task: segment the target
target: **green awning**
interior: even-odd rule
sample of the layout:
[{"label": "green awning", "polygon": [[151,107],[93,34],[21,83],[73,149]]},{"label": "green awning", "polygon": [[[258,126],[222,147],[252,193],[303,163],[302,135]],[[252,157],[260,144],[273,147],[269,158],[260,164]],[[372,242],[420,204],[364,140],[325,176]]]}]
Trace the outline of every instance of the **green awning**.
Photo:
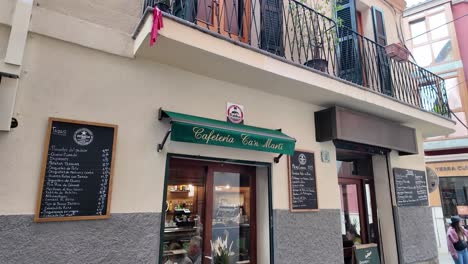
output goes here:
[{"label": "green awning", "polygon": [[167,111],[160,110],[159,119],[166,118],[170,120],[171,126],[171,135],[170,140],[175,141],[200,144],[221,146],[262,151],[289,155],[293,154],[296,140],[284,134],[280,131],[239,124],[235,124],[217,120]]}]

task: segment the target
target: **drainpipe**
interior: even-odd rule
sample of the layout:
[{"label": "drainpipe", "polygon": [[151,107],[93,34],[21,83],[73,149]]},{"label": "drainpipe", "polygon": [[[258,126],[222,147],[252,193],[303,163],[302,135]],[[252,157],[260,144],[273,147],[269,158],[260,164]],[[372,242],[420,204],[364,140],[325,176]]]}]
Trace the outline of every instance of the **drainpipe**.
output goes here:
[{"label": "drainpipe", "polygon": [[28,34],[32,10],[33,4],[33,0],[17,0],[11,23],[11,29],[8,44],[6,50],[6,54],[4,59],[0,58],[0,131],[10,131],[11,127],[14,127],[13,116],[14,107],[19,80],[22,62]]}]

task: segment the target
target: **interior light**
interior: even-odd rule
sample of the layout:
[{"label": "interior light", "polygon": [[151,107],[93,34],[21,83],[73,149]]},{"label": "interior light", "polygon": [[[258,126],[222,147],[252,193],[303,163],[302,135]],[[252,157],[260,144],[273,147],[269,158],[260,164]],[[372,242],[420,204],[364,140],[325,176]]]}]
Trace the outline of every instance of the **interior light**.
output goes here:
[{"label": "interior light", "polygon": [[228,189],[230,189],[230,185],[228,183],[225,188]]},{"label": "interior light", "polygon": [[191,184],[188,185],[189,191],[188,196],[191,197],[193,197],[195,192],[195,189],[193,185]]}]

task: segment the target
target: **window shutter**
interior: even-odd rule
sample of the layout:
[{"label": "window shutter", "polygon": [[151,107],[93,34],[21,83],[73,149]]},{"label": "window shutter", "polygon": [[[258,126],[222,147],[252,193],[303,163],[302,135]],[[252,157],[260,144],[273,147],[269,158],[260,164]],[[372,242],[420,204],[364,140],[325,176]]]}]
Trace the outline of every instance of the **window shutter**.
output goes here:
[{"label": "window shutter", "polygon": [[336,12],[336,17],[337,19],[342,21],[342,25],[355,31],[357,31],[356,13],[355,2],[354,0],[337,0],[337,4],[341,6],[341,9]]},{"label": "window shutter", "polygon": [[337,48],[337,52],[339,61],[339,73],[340,77],[351,82],[362,85],[363,81],[362,75],[361,58],[359,43],[360,39],[356,33],[357,28],[355,0],[338,0],[337,4],[341,6],[341,9],[336,11],[336,18],[340,23],[337,34],[338,34],[339,44]]},{"label": "window shutter", "polygon": [[377,59],[379,78],[379,85],[381,92],[389,96],[393,96],[392,84],[391,71],[391,60],[386,54],[385,48],[384,48],[387,44],[387,40],[385,30],[384,16],[383,12],[372,6],[373,25],[375,40],[379,45],[383,46],[383,47],[377,46]]},{"label": "window shutter", "polygon": [[282,36],[283,26],[282,16],[283,0],[265,0],[261,1],[262,5],[261,11],[261,48],[276,55],[283,56],[284,52]]},{"label": "window shutter", "polygon": [[374,30],[375,40],[379,45],[386,46],[387,44],[387,40],[386,36],[383,12],[379,10],[374,7],[372,7],[373,22],[373,26]]}]

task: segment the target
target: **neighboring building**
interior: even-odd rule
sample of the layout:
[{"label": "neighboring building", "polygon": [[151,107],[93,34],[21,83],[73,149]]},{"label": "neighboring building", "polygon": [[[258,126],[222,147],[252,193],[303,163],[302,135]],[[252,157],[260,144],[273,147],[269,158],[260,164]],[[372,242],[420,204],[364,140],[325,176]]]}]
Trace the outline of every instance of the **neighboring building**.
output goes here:
[{"label": "neighboring building", "polygon": [[[406,44],[411,51],[418,65],[425,67],[430,71],[444,78],[450,108],[463,123],[467,125],[468,95],[467,84],[468,68],[463,66],[468,64],[468,37],[466,33],[466,24],[468,20],[468,1],[440,1],[423,1],[406,9],[404,13],[407,39]],[[465,168],[468,164],[468,130],[456,118],[452,117],[457,123],[455,132],[439,137],[429,138],[424,144],[427,166],[432,169],[439,177],[439,189],[434,190],[431,194],[431,205],[436,226],[436,234],[438,238],[439,250],[447,252],[446,237],[446,231],[451,215],[459,214],[464,215],[464,211],[457,211],[457,206],[463,206],[468,205],[467,201],[468,195],[464,190],[468,185],[468,172]]]},{"label": "neighboring building", "polygon": [[171,0],[155,45],[151,47],[154,1],[97,1],[3,0],[0,4],[0,239],[0,263],[160,263],[189,254],[211,264],[211,242],[227,234],[234,253],[230,263],[350,263],[354,243],[376,243],[383,263],[433,263],[437,261],[436,239],[424,181],[395,179],[393,172],[400,168],[419,171],[425,170],[423,143],[425,139],[454,133],[455,126],[448,112],[448,102],[442,78],[408,61],[397,61],[388,56],[384,46],[402,41],[403,31],[399,26],[405,4],[402,0],[368,1],[342,0],[340,8],[322,7],[324,16],[295,0],[272,1],[230,0],[220,1]]}]

